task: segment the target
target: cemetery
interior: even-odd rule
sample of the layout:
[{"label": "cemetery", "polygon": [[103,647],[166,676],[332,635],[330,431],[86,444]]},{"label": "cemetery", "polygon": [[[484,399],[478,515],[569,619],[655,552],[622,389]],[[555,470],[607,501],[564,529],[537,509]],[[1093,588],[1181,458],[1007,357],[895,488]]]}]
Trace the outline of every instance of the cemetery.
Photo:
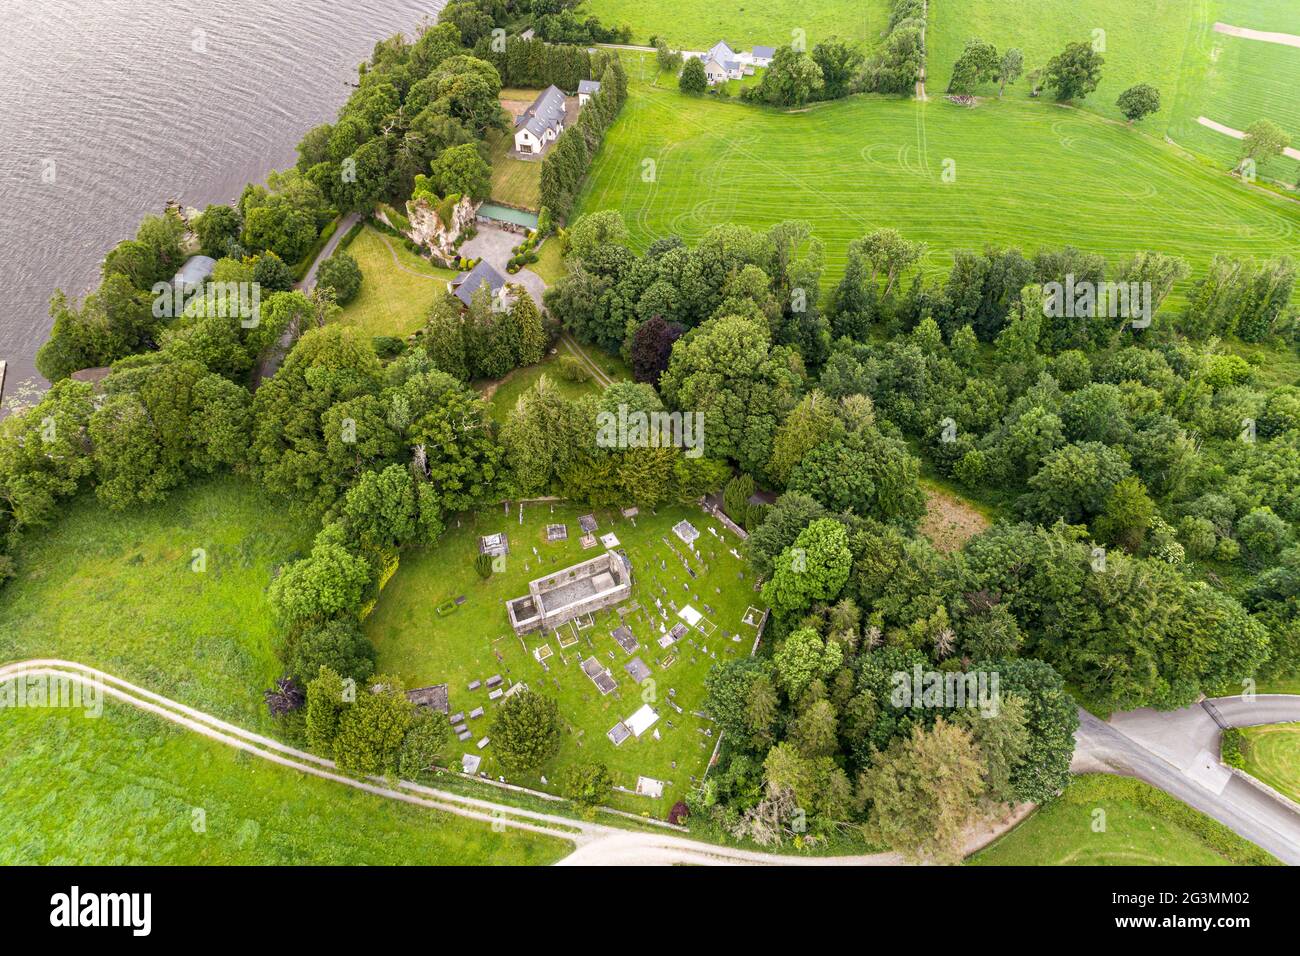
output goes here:
[{"label": "cemetery", "polygon": [[[716,728],[704,713],[706,676],[713,664],[749,654],[762,619],[761,600],[738,538],[697,506],[594,509],[564,501],[500,505],[448,519],[448,531],[431,547],[406,553],[364,626],[379,652],[378,671],[398,675],[409,688],[441,688],[435,707],[455,732],[446,767],[553,793],[565,765],[604,762],[615,781],[610,806],[659,817],[701,781],[718,739]],[[489,727],[499,702],[524,687],[556,699],[567,730],[559,755],[530,779],[511,777],[495,761]],[[473,567],[480,552],[493,554],[493,573],[482,579]],[[436,609],[451,604],[457,613],[443,616]]]}]

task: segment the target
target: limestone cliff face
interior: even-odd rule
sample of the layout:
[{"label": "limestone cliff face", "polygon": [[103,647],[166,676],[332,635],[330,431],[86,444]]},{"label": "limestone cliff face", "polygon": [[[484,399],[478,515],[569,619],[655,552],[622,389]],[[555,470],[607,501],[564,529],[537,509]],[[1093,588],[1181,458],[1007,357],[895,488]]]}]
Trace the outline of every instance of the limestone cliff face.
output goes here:
[{"label": "limestone cliff face", "polygon": [[410,227],[405,234],[417,243],[427,247],[444,260],[452,260],[456,255],[453,245],[466,227],[473,222],[478,205],[468,197],[464,197],[453,203],[445,200],[438,204],[432,204],[426,197],[419,197],[406,203]]}]

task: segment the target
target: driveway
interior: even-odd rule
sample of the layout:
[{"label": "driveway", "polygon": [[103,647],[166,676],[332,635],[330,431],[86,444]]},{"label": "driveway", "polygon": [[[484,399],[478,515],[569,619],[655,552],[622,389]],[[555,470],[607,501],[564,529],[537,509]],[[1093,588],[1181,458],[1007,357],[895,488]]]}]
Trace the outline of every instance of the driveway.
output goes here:
[{"label": "driveway", "polygon": [[513,248],[523,241],[524,235],[479,222],[477,235],[461,244],[460,255],[469,258],[481,258],[490,264],[511,282],[520,284],[527,290],[540,310],[543,306],[543,295],[546,285],[540,276],[526,268],[513,275],[508,274],[507,267]]}]

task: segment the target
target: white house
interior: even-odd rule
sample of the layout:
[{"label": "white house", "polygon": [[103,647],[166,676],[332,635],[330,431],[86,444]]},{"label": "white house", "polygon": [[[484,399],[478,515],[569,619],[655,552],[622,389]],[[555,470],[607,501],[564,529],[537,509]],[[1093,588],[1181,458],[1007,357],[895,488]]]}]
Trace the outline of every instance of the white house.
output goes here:
[{"label": "white house", "polygon": [[687,53],[683,56],[700,59],[704,63],[706,78],[710,86],[733,79],[739,79],[747,75],[753,75],[757,67],[766,67],[770,64],[775,52],[774,48],[769,46],[755,46],[752,52],[739,52],[732,50],[725,41],[720,41],[707,51]]},{"label": "white house", "polygon": [[553,141],[563,132],[565,115],[565,95],[559,88],[553,85],[542,92],[532,104],[516,119],[514,137],[516,150],[522,153],[539,154],[546,145]]},{"label": "white house", "polygon": [[578,100],[580,108],[584,106],[595,94],[599,92],[601,85],[599,81],[589,80],[580,80],[578,87]]}]

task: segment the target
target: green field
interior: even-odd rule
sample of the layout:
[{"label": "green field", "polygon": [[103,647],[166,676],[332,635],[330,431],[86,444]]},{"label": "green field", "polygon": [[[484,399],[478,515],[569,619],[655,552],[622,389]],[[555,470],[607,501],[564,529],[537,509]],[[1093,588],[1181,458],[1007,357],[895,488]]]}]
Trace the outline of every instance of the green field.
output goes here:
[{"label": "green field", "polygon": [[99,720],[66,710],[7,710],[0,717],[0,763],[6,770],[5,799],[0,802],[0,865],[237,865],[546,864],[563,857],[571,848],[567,841],[514,831],[495,832],[486,824],[368,794],[261,760],[110,701]]},{"label": "green field", "polygon": [[1277,724],[1242,729],[1245,764],[1243,770],[1294,800],[1300,802],[1300,724]]},{"label": "green field", "polygon": [[[969,110],[938,99],[925,102],[858,96],[793,113],[690,96],[650,85],[649,55],[630,54],[631,94],[594,164],[579,206],[581,213],[610,208],[622,210],[637,248],[674,231],[693,242],[715,224],[731,222],[762,228],[787,217],[809,220],[826,246],[829,282],[839,277],[848,241],[875,228],[889,225],[930,246],[923,266],[930,272],[947,271],[951,250],[1014,243],[1027,252],[1072,244],[1115,260],[1134,250],[1151,249],[1184,256],[1199,268],[1215,253],[1269,256],[1295,244],[1300,228],[1300,205],[1246,187],[1221,172],[1190,162],[1177,150],[1143,134],[1083,112],[1017,96]],[[642,180],[646,159],[654,161],[654,181]],[[946,160],[956,180],[943,181]]]},{"label": "green field", "polygon": [[[250,481],[228,477],[196,482],[174,493],[165,504],[114,514],[88,495],[76,500],[50,529],[31,535],[19,553],[18,577],[6,585],[0,605],[0,662],[43,656],[58,657],[97,667],[181,702],[263,733],[274,729],[260,692],[283,672],[273,650],[278,633],[265,595],[278,566],[307,552],[317,525],[293,518],[286,507]],[[206,550],[206,571],[192,571],[194,549]]]},{"label": "green field", "polygon": [[[635,581],[632,600],[642,607],[625,618],[642,646],[626,655],[610,635],[620,620],[613,609],[597,614],[593,626],[580,630],[565,625],[557,634],[517,636],[511,630],[503,602],[526,593],[528,581],[602,553],[604,548],[582,549],[577,519],[591,510],[567,503],[525,505],[522,526],[517,507],[490,509],[456,519],[436,545],[406,554],[365,626],[379,653],[378,670],[398,674],[410,688],[448,682],[452,713],[486,707],[485,717],[469,721],[472,737],[453,752],[449,762],[458,768],[462,751],[477,753],[476,740],[487,735],[494,707],[485,688],[470,692],[467,683],[501,674],[507,687],[520,680],[535,691],[555,695],[568,728],[560,754],[541,770],[548,784],[535,775],[511,782],[554,791],[558,771],[566,765],[593,761],[607,764],[617,785],[632,789],[641,775],[669,782],[661,798],[616,794],[612,805],[661,818],[703,773],[717,738],[709,722],[691,714],[704,706],[704,678],[713,663],[749,654],[757,628],[742,621],[748,607],[760,603],[745,563],[728,552],[739,542],[696,508],[677,507],[645,510],[631,522],[613,509],[596,509],[600,535],[613,531],[632,562]],[[695,606],[717,629],[710,637],[696,631],[666,651],[658,647],[659,625],[677,623],[668,601]],[[479,535],[505,531],[511,544],[505,570],[481,581],[473,567]],[[661,716],[654,730],[615,748],[605,732],[650,702]],[[702,560],[690,559],[698,577],[690,577],[663,539],[685,554],[686,548],[669,529],[684,517],[702,532],[697,544]],[[603,697],[579,666],[592,655],[610,670],[618,688]],[[623,667],[638,656],[652,670],[652,678],[639,688]],[[548,543],[545,525],[558,522],[568,526],[568,540]],[[501,774],[490,744],[483,752],[483,770],[494,777]],[[434,609],[461,596],[465,602],[442,616]],[[534,657],[535,648],[550,647],[545,669]],[[662,621],[653,601],[660,599],[669,617]],[[725,538],[722,542],[707,530],[712,525]]]},{"label": "green field", "polygon": [[968,864],[988,866],[1091,865],[1118,866],[1174,865],[1195,866],[1254,865],[1277,861],[1212,819],[1138,780],[1101,774],[1076,777],[1063,794],[1041,808],[1004,837],[969,859]]},{"label": "green field", "polygon": [[588,0],[578,10],[579,16],[595,14],[608,26],[630,25],[633,44],[648,45],[652,36],[661,37],[676,49],[705,50],[723,39],[734,48],[749,50],[754,44],[776,46],[791,42],[795,30],[803,30],[809,48],[820,40],[833,35],[863,41],[873,47],[887,28],[891,4],[886,0],[819,0],[815,5],[794,0],[770,0],[742,5],[705,3],[694,0],[662,0],[656,3],[640,3],[633,0]]},{"label": "green field", "polygon": [[400,240],[382,233],[367,225],[354,239],[347,251],[356,258],[363,275],[361,290],[355,299],[344,307],[339,320],[358,327],[371,336],[385,335],[403,337],[423,327],[428,310],[436,295],[446,289],[446,282],[456,275],[452,271],[436,268],[426,260],[408,251]]},{"label": "green field", "polygon": [[[1167,109],[1175,98],[1190,24],[1198,17],[1203,0],[1147,0],[1141,4],[1125,0],[960,0],[933,0],[929,6],[927,93],[939,97],[948,86],[952,67],[970,37],[977,36],[994,44],[999,51],[1015,46],[1023,51],[1025,73],[1042,68],[1071,41],[1093,42],[1096,29],[1096,44],[1104,44],[1102,78],[1099,88],[1078,104],[1112,118],[1123,118],[1114,102],[1121,91],[1138,82],[1149,82],[1161,91]],[[1027,97],[1030,85],[1023,77],[1007,90],[1016,99]],[[1154,128],[1162,130],[1165,112],[1149,121]],[[996,96],[995,83],[978,92]]]},{"label": "green field", "polygon": [[[1178,143],[1229,167],[1239,158],[1239,141],[1197,123],[1200,115],[1242,131],[1258,119],[1269,118],[1292,135],[1292,146],[1300,142],[1300,109],[1294,93],[1300,74],[1300,48],[1229,36],[1211,30],[1215,20],[1243,28],[1300,34],[1300,7],[1285,0],[1228,0],[1209,5],[1210,15],[1195,24],[1189,32],[1179,93],[1168,123],[1169,135]],[[1259,175],[1294,185],[1300,165],[1288,157],[1277,157],[1260,166]]]}]

